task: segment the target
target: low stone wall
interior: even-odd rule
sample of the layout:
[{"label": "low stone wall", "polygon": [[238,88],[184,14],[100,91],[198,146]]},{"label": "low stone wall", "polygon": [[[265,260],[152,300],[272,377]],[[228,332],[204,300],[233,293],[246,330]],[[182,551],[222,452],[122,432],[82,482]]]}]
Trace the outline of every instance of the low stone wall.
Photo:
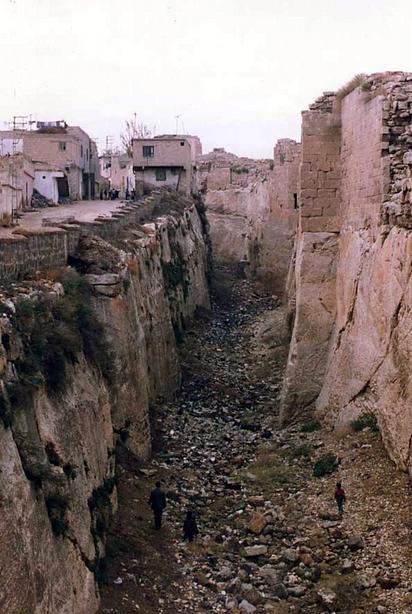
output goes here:
[{"label": "low stone wall", "polygon": [[69,257],[75,254],[81,234],[95,234],[107,240],[115,240],[121,230],[130,224],[141,223],[149,218],[158,199],[158,195],[145,197],[137,203],[129,204],[108,218],[97,218],[93,223],[75,222],[67,224],[60,223],[56,228],[48,227],[34,231],[18,227],[12,237],[0,238],[0,284],[6,284],[23,279],[32,274],[65,265]]}]

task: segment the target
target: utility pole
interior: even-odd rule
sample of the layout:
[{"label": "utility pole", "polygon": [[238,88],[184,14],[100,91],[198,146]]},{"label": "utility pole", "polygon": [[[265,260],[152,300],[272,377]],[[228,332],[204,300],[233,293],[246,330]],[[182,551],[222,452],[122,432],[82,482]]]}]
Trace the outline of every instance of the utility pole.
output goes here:
[{"label": "utility pole", "polygon": [[177,114],[179,115],[173,116],[175,117],[176,125],[176,129],[175,133],[177,136],[178,132],[178,125],[179,119],[181,116],[181,114]]},{"label": "utility pole", "polygon": [[110,153],[111,153],[113,146],[114,138],[112,135],[108,135],[107,137],[106,135],[106,151]]},{"label": "utility pole", "polygon": [[10,184],[12,189],[11,200],[11,224],[12,226],[17,216],[18,204],[18,173],[16,156],[18,152],[18,147],[22,137],[20,133],[26,130],[27,125],[31,126],[32,121],[30,116],[13,116],[13,126],[12,149],[12,154],[9,169]]}]

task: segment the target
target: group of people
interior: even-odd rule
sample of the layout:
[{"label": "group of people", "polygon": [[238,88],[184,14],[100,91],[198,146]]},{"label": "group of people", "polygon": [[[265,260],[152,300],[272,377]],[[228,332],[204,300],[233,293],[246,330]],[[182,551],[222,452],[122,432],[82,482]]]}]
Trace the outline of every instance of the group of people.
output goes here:
[{"label": "group of people", "polygon": [[[161,529],[162,520],[162,516],[167,504],[165,492],[161,488],[161,483],[159,480],[151,492],[148,502],[152,509],[154,517],[154,525],[156,530]],[[192,542],[199,532],[194,514],[192,511],[188,510],[183,525],[183,539]],[[343,515],[344,507],[346,500],[346,495],[341,482],[337,482],[334,495],[340,517]]]},{"label": "group of people", "polygon": [[[161,483],[157,481],[155,487],[151,492],[148,502],[152,509],[154,517],[154,525],[157,531],[161,528],[162,520],[162,516],[167,504],[165,494],[161,488]],[[195,517],[192,511],[188,510],[183,525],[183,539],[192,542],[194,538],[198,535],[198,529]]]},{"label": "group of people", "polygon": [[[105,188],[104,190],[100,190],[100,200],[115,200],[119,198],[119,195],[120,191],[116,189],[109,189]],[[136,191],[133,189],[129,191],[128,188],[125,193],[125,199],[128,200],[135,200],[136,195]]]}]

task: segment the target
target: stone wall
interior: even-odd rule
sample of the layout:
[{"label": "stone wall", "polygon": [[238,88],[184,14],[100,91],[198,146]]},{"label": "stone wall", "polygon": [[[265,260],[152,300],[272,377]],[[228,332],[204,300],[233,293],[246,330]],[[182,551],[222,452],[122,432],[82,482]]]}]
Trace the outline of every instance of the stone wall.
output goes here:
[{"label": "stone wall", "polygon": [[20,228],[15,231],[11,237],[0,237],[0,284],[7,284],[24,278],[33,273],[64,265],[77,248],[79,239],[82,233],[93,233],[107,239],[115,239],[120,230],[125,226],[131,223],[139,223],[149,217],[158,199],[158,194],[143,199],[135,204],[130,204],[109,218],[98,219],[92,223],[81,223],[74,221],[70,224],[61,224],[56,228],[46,227],[40,230],[33,231]]},{"label": "stone wall", "polygon": [[411,344],[412,333],[411,298],[411,155],[412,136],[410,125],[412,98],[412,75],[403,73],[382,73],[365,78],[363,82],[334,96],[328,92],[303,114],[302,137],[301,206],[296,268],[296,315],[282,399],[281,419],[286,422],[307,408],[316,409],[319,415],[332,424],[347,423],[363,412],[375,412],[388,451],[399,467],[411,470],[412,415]]},{"label": "stone wall", "polygon": [[412,75],[393,73],[385,75],[374,75],[365,83],[365,89],[357,89],[342,101],[343,136],[342,161],[345,172],[342,178],[342,224],[337,284],[337,316],[324,384],[317,403],[318,412],[331,422],[346,423],[365,411],[372,411],[376,414],[387,449],[399,467],[412,471],[412,380],[410,376],[412,364],[412,232],[409,153],[412,143],[410,124],[412,101]]},{"label": "stone wall", "polygon": [[259,161],[236,157],[221,150],[216,151],[201,157],[199,174],[201,187],[204,192],[214,257],[219,263],[241,263],[250,273],[264,282],[268,288],[280,295],[284,294],[287,275],[293,250],[297,218],[297,186],[300,145],[289,139],[283,139],[278,142],[275,149],[275,159]]},{"label": "stone wall", "polygon": [[[33,317],[27,304],[35,305],[42,295],[53,301],[64,295],[61,283],[53,281],[26,281],[2,292],[0,362],[0,538],[2,545],[0,556],[0,610],[12,614],[35,612],[41,614],[69,613],[96,614],[99,602],[98,579],[103,570],[105,533],[116,508],[114,477],[117,446],[125,446],[140,458],[146,458],[150,452],[149,405],[160,395],[166,397],[175,391],[181,381],[175,341],[198,305],[209,307],[207,280],[207,252],[202,222],[192,201],[179,202],[162,197],[151,220],[144,224],[115,222],[104,228],[110,242],[91,232],[82,232],[73,249],[72,260],[88,281],[92,290],[91,301],[109,342],[111,361],[110,380],[103,368],[91,360],[85,348],[76,350],[75,358],[66,363],[65,388],[57,393],[48,391],[40,374],[21,379],[25,338],[12,313],[16,305],[24,304],[23,326]],[[24,390],[29,384],[31,392],[15,403],[15,390]]]}]

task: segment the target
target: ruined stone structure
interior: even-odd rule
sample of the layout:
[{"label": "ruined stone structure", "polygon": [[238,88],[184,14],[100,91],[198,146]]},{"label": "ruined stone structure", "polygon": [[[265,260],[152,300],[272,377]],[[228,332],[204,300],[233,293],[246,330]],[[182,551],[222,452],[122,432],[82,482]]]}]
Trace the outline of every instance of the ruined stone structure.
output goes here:
[{"label": "ruined stone structure", "polygon": [[411,470],[412,412],[411,348],[412,344],[411,228],[411,149],[412,75],[394,72],[360,78],[337,94],[326,93],[302,115],[302,160],[300,174],[300,212],[296,262],[296,314],[282,401],[282,420],[287,421],[307,408],[315,408],[321,417],[333,424],[348,422],[361,413],[372,411],[376,414],[387,449],[399,467]]},{"label": "ruined stone structure", "polygon": [[239,263],[251,274],[255,275],[280,296],[284,293],[287,275],[292,255],[298,210],[297,181],[300,158],[300,145],[291,139],[280,139],[274,150],[274,160],[257,161],[245,158],[239,158],[220,149],[199,158],[199,178],[201,190],[204,191],[214,256],[218,262]]},{"label": "ruined stone structure", "polygon": [[[166,397],[178,388],[181,379],[175,341],[197,306],[209,306],[206,276],[207,250],[203,235],[204,225],[192,201],[158,196],[150,198],[151,220],[138,224],[134,208],[108,222],[77,229],[78,237],[70,235],[72,243],[71,258],[92,287],[91,299],[78,307],[88,309],[90,300],[111,346],[110,364],[96,362],[89,343],[70,341],[73,332],[57,345],[75,353],[66,359],[64,388],[50,390],[50,379],[34,370],[27,344],[27,330],[36,330],[36,305],[46,298],[50,305],[66,296],[59,281],[26,282],[2,293],[0,361],[0,511],[1,571],[0,608],[1,612],[76,613],[93,614],[97,611],[99,598],[96,579],[101,572],[105,533],[116,506],[114,479],[116,442],[125,446],[140,458],[147,458],[150,452],[149,403],[160,396]],[[70,300],[65,305],[63,323],[70,314]],[[13,314],[17,310],[20,315],[17,324]],[[56,331],[62,330],[58,321]]]}]

